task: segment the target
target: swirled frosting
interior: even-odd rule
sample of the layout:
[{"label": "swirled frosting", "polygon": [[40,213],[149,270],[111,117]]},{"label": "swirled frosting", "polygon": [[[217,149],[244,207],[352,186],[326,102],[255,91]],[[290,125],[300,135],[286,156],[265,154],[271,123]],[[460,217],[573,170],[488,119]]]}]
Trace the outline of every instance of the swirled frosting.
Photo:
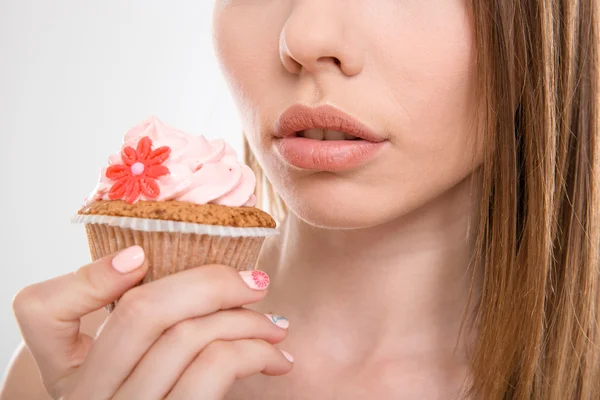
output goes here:
[{"label": "swirled frosting", "polygon": [[108,165],[102,169],[99,182],[89,200],[110,200],[123,199],[132,204],[140,200],[164,201],[173,200],[202,204],[210,203],[231,206],[254,206],[256,202],[254,194],[256,179],[252,170],[246,165],[238,161],[235,151],[223,140],[208,140],[202,136],[192,136],[168,126],[154,116],[126,132],[121,150],[109,157]]}]

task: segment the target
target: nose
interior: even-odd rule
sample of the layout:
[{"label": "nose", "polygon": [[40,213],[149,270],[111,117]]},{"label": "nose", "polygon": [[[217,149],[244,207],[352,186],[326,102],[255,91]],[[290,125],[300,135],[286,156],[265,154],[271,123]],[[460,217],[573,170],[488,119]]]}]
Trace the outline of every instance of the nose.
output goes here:
[{"label": "nose", "polygon": [[364,52],[359,43],[356,33],[353,29],[347,0],[304,0],[294,2],[287,20],[281,32],[279,45],[280,51],[280,57],[284,66],[290,73],[299,74],[304,70],[312,74],[329,69],[337,69],[347,76],[353,76],[358,74],[364,69]]}]

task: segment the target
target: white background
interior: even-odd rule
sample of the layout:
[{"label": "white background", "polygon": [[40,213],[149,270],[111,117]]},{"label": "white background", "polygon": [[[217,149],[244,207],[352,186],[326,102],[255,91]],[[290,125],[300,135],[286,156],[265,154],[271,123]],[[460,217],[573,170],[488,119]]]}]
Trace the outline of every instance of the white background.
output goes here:
[{"label": "white background", "polygon": [[210,29],[213,0],[0,0],[0,265],[0,374],[2,374],[20,340],[20,335],[12,314],[11,299],[21,287],[69,272],[90,261],[83,227],[70,225],[69,220],[95,185],[99,169],[109,155],[119,149],[122,136],[128,129],[153,114],[168,124],[192,134],[226,138],[239,152],[241,140],[237,115],[214,56]]}]

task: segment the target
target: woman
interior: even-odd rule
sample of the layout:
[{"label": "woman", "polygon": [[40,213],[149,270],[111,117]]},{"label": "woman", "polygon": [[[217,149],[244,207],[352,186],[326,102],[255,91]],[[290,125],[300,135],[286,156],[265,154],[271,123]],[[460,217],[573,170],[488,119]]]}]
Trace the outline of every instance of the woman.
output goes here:
[{"label": "woman", "polygon": [[[282,235],[266,244],[258,266],[271,277],[269,292],[248,287],[236,272],[221,266],[204,266],[128,291],[144,274],[143,254],[136,247],[79,269],[78,273],[28,287],[15,298],[14,307],[26,344],[9,372],[3,398],[45,398],[94,399],[454,399],[600,399],[599,265],[600,191],[598,4],[597,0],[480,0],[383,1],[299,0],[261,1],[217,0],[214,17],[216,50],[239,109],[247,140],[248,160],[260,179],[259,193],[282,219]],[[111,316],[96,310],[127,291],[124,299]],[[287,316],[291,329],[280,317],[264,318],[263,313]]]}]

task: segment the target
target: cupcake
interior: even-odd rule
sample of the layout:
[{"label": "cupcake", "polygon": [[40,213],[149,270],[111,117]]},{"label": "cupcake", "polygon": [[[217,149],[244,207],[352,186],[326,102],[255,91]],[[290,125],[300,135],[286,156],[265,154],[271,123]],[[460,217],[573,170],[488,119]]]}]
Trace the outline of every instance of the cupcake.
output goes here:
[{"label": "cupcake", "polygon": [[95,260],[133,245],[139,245],[144,249],[149,269],[141,284],[146,283],[189,268],[209,264],[224,264],[239,270],[253,270],[265,237],[276,234],[275,222],[269,214],[255,207],[256,199],[254,193],[256,182],[255,175],[247,165],[240,163],[234,150],[222,140],[208,140],[202,136],[192,136],[168,126],[154,116],[128,131],[119,152],[109,157],[107,166],[101,170],[99,183],[72,221],[85,224],[92,259]]}]

